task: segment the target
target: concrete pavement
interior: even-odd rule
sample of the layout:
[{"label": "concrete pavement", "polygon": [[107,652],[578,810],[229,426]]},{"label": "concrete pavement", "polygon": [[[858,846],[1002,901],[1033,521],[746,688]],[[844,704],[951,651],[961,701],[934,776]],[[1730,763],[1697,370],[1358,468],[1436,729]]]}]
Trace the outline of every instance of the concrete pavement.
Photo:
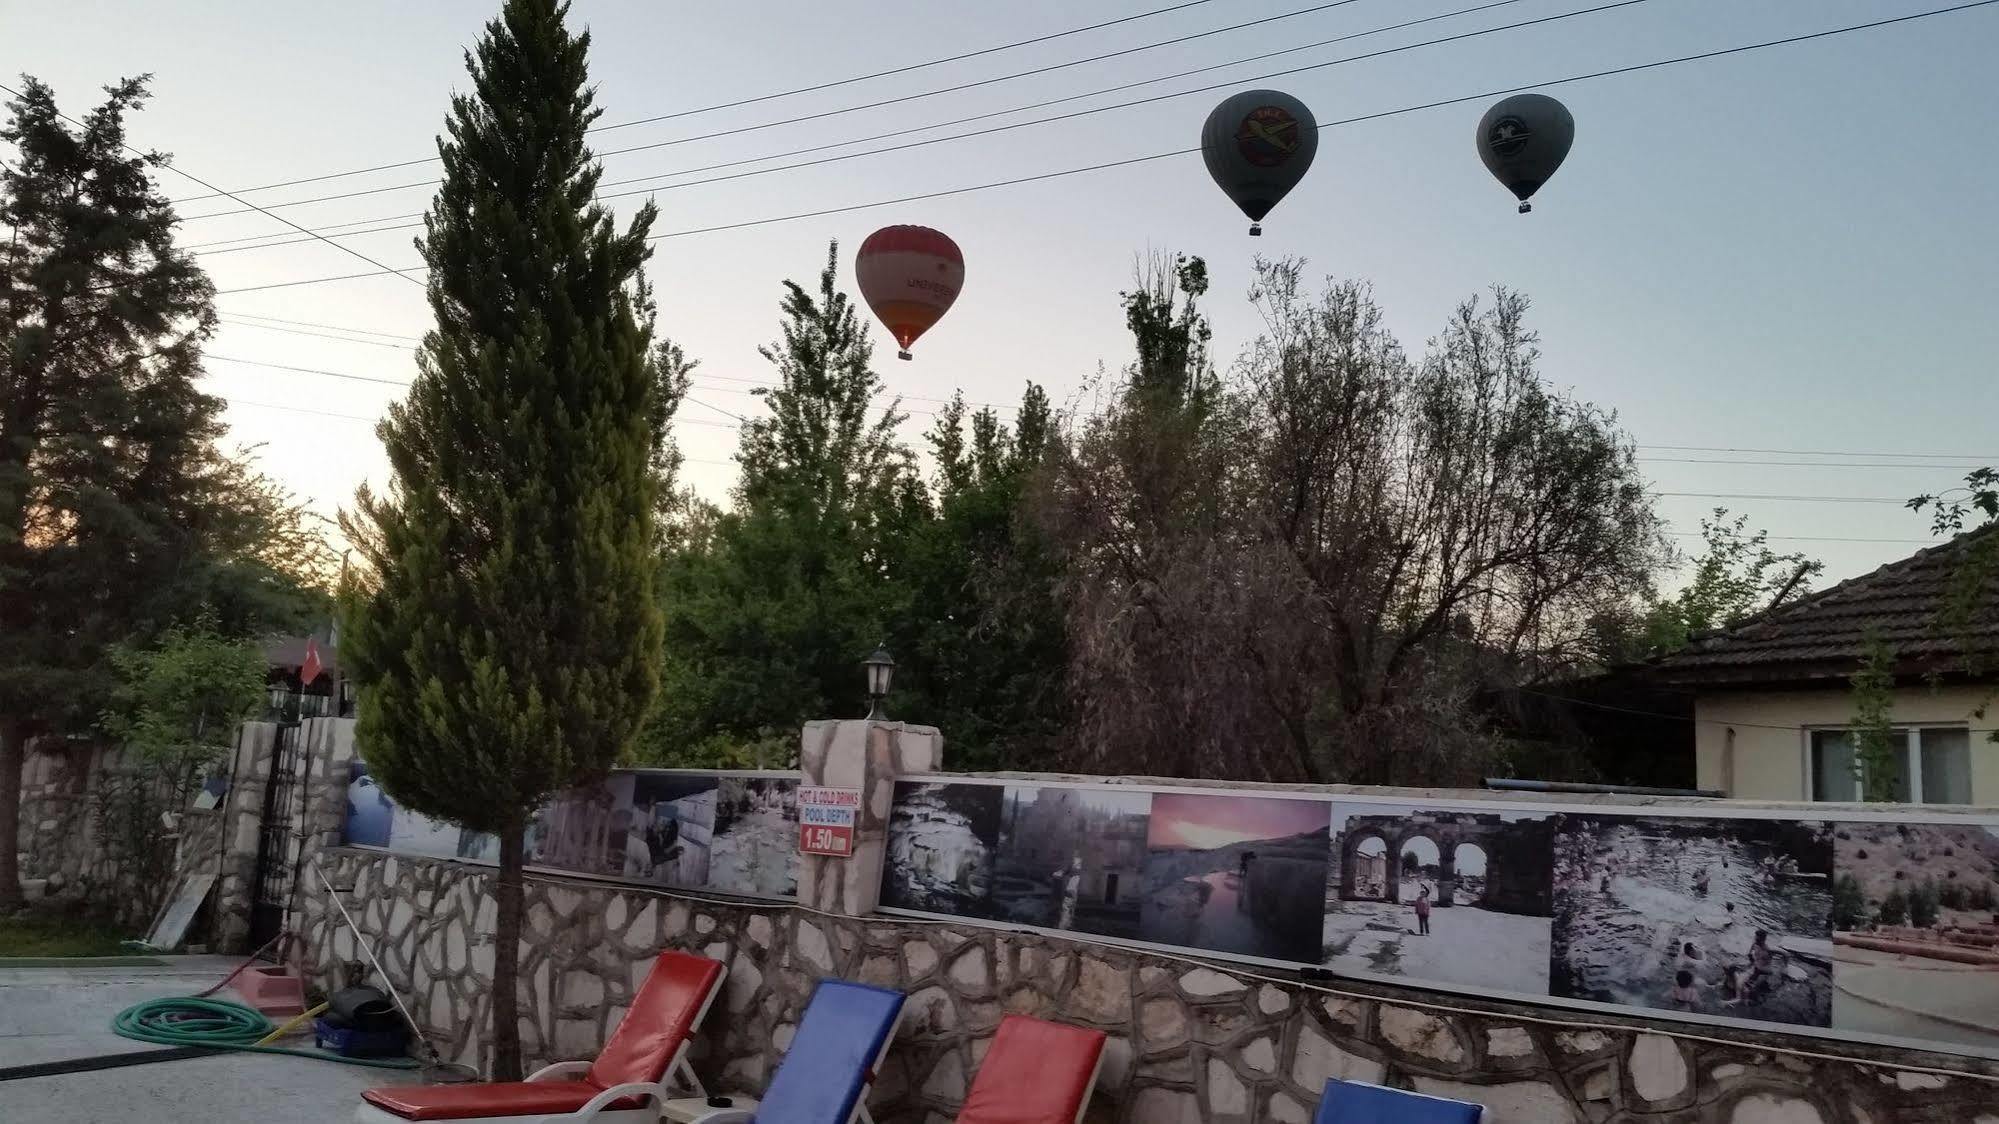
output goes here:
[{"label": "concrete pavement", "polygon": [[[415,1080],[413,1074],[297,1058],[251,1054],[229,1054],[95,1071],[0,1081],[0,1121],[10,1124],[124,1124],[135,1119],[196,1124],[265,1124],[348,1120],[364,1087]],[[241,961],[224,956],[161,957],[164,966],[92,966],[85,962],[59,968],[0,968],[0,1068],[158,1048],[113,1035],[111,1021],[118,1011],[143,1000],[193,994],[219,981]]]}]

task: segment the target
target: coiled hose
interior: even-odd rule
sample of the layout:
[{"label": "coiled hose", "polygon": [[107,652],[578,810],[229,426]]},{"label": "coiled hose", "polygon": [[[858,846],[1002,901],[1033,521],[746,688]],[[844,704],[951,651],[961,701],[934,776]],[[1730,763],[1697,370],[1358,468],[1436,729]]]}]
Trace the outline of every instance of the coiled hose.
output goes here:
[{"label": "coiled hose", "polygon": [[114,1018],[114,1033],[130,1039],[167,1046],[196,1047],[299,1056],[383,1069],[418,1069],[422,1064],[411,1058],[372,1059],[347,1057],[322,1051],[259,1044],[278,1029],[261,1013],[245,1005],[213,999],[176,997],[145,1001],[123,1010]]}]

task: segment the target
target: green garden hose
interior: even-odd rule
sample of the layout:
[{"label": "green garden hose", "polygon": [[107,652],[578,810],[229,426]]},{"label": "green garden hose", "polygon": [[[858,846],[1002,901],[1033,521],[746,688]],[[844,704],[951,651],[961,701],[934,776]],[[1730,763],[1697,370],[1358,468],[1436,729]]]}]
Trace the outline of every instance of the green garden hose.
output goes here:
[{"label": "green garden hose", "polygon": [[114,1019],[114,1033],[130,1039],[167,1046],[196,1047],[299,1056],[385,1069],[417,1069],[421,1063],[411,1058],[374,1059],[346,1057],[328,1052],[257,1044],[276,1029],[269,1019],[251,1007],[231,1002],[200,998],[166,998],[142,1002],[120,1012]]}]

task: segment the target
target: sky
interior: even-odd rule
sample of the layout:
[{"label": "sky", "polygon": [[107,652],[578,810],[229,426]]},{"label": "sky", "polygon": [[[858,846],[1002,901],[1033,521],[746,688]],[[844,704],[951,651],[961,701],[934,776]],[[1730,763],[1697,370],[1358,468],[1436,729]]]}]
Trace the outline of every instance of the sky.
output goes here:
[{"label": "sky", "polygon": [[[1525,217],[1478,163],[1473,126],[1494,97],[1336,126],[1347,118],[1942,7],[1950,0],[1653,0],[1326,67],[1350,56],[1595,6],[1606,0],[1513,0],[1488,10],[969,125],[728,170],[754,170],[1220,83],[1219,89],[987,136],[655,193],[661,235],[839,208],[1193,148],[1207,110],[1234,90],[1272,85],[1303,99],[1323,125],[1315,166],[1254,239],[1193,154],[897,205],[662,238],[651,264],[666,331],[702,363],[677,433],[696,489],[722,501],[733,478],[734,425],[763,408],[749,391],[772,374],[756,348],[774,338],[782,279],[811,280],[838,239],[843,283],[852,285],[851,251],[877,226],[913,222],[946,230],[964,250],[968,275],[959,303],[903,364],[878,335],[877,365],[910,411],[913,444],[950,393],[1010,407],[1030,379],[1066,404],[1129,354],[1117,297],[1143,255],[1174,250],[1208,259],[1217,356],[1233,358],[1259,327],[1245,298],[1255,254],[1304,257],[1310,276],[1368,279],[1404,346],[1418,353],[1458,303],[1501,283],[1531,296],[1545,379],[1618,414],[1683,548],[1709,509],[1724,505],[1844,579],[1909,553],[1928,538],[1927,520],[1899,504],[1999,459],[1993,355],[1999,354],[1999,227],[1990,214],[1999,105],[1989,89],[1999,4],[1823,40],[1548,88],[1577,118],[1575,148]],[[1220,0],[954,63],[708,113],[695,110],[995,46],[1164,7],[1170,0],[696,4],[583,3],[571,17],[593,30],[591,65],[606,124],[677,113],[681,117],[596,134],[597,151],[705,136],[606,159],[606,180],[648,177],[852,140],[1104,89],[1472,7],[1480,0]],[[152,73],[154,101],[130,125],[134,142],[174,154],[176,167],[229,190],[431,156],[450,94],[466,87],[462,58],[495,2],[295,4],[0,0],[0,73],[38,75],[77,116],[119,76]],[[326,514],[387,471],[370,423],[398,389],[268,364],[405,382],[428,314],[419,285],[394,274],[234,293],[229,290],[372,270],[335,246],[313,242],[203,256],[221,294],[207,389],[228,398],[233,440],[258,447],[267,469]],[[395,188],[276,211],[307,228],[418,214],[428,206],[433,164],[244,194],[263,207],[332,193]],[[213,198],[183,203],[183,243],[301,236],[261,213],[202,218],[240,205]],[[399,269],[418,262],[406,229],[342,239],[343,245]],[[928,92],[1184,36],[1189,41],[955,92]],[[765,129],[760,124],[910,95],[902,103]],[[1323,9],[1216,35],[1214,29],[1309,8]],[[167,172],[171,198],[207,192]]]},{"label": "sky", "polygon": [[1249,797],[1229,797],[1195,794],[1157,793],[1153,797],[1148,828],[1149,847],[1185,847],[1206,850],[1258,839],[1278,839],[1326,828],[1325,804],[1316,801]]}]

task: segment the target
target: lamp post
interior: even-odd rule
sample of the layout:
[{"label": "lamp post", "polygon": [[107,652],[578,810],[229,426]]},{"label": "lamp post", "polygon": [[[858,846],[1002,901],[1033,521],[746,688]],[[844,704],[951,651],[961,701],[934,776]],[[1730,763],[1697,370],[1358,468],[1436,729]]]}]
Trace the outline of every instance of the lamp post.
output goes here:
[{"label": "lamp post", "polygon": [[867,720],[886,720],[887,717],[882,704],[890,689],[895,663],[885,648],[879,647],[863,661],[870,704]]}]

